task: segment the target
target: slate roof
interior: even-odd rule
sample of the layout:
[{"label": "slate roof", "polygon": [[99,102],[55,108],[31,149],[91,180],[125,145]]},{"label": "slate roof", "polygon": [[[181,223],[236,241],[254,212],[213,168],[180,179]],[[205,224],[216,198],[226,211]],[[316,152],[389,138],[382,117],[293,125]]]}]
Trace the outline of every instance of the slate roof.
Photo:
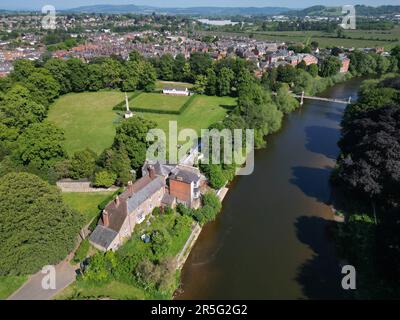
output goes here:
[{"label": "slate roof", "polygon": [[105,249],[107,249],[118,234],[117,232],[109,228],[107,228],[101,225],[97,225],[97,226],[88,239],[92,242],[104,248]]},{"label": "slate roof", "polygon": [[191,170],[182,168],[183,167],[179,166],[177,168],[172,171],[170,178],[175,180],[182,181],[189,184],[193,182],[195,183],[199,181],[200,179],[200,174],[197,173]]},{"label": "slate roof", "polygon": [[127,200],[128,212],[130,213],[136,209],[139,206],[146,200],[152,196],[152,195],[165,186],[165,181],[163,177],[158,176],[152,180],[150,178],[150,182],[144,186],[140,190],[136,192]]}]

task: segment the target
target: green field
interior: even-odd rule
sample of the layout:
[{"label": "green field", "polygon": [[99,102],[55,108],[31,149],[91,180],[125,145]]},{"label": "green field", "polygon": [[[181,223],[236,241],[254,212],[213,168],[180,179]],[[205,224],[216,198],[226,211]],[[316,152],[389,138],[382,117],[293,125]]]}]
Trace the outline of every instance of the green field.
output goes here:
[{"label": "green field", "polygon": [[207,129],[212,124],[224,119],[228,111],[232,109],[236,104],[236,99],[229,97],[219,97],[199,95],[198,94],[187,109],[182,114],[178,115],[153,114],[147,113],[137,113],[142,117],[156,122],[159,128],[163,130],[168,135],[169,121],[177,121],[178,130],[189,128],[193,129],[200,133],[201,129]]},{"label": "green field", "polygon": [[159,80],[156,83],[156,90],[161,90],[165,87],[169,87],[186,88],[192,88],[193,86],[193,84],[184,82],[163,81]]},{"label": "green field", "polygon": [[89,223],[93,218],[97,217],[100,211],[98,207],[99,204],[112,195],[112,192],[102,192],[82,193],[78,193],[72,192],[74,193],[62,193],[63,201],[72,208],[81,213],[85,218],[85,223]]},{"label": "green field", "polygon": [[102,91],[104,92],[82,93],[73,93],[65,95],[60,98],[51,106],[48,118],[48,120],[54,123],[65,131],[65,147],[68,153],[71,154],[77,151],[89,148],[99,154],[106,148],[111,146],[115,133],[115,121],[117,117],[116,113],[112,110],[115,105],[124,100],[124,94],[117,91]]},{"label": "green field", "polygon": [[98,299],[111,297],[116,300],[143,300],[147,298],[146,293],[141,289],[130,285],[115,281],[109,283],[102,286],[90,287],[83,286],[82,282],[76,282],[71,285],[64,290],[55,297],[56,300],[85,299]]},{"label": "green field", "polygon": [[28,278],[27,276],[0,276],[0,300],[2,300],[6,299],[14,292],[25,283]]},{"label": "green field", "polygon": [[166,95],[159,93],[143,93],[131,100],[130,101],[130,107],[134,112],[136,107],[137,108],[152,110],[177,111],[179,111],[186,101],[188,101],[190,97],[186,96],[178,96]]},{"label": "green field", "polygon": [[335,46],[349,48],[353,47],[358,48],[362,48],[385,47],[386,50],[389,50],[395,46],[400,44],[400,26],[397,26],[391,30],[344,30],[343,33],[346,38],[338,38],[336,33],[329,33],[322,31],[264,31],[266,32],[253,31],[238,33],[232,33],[216,32],[222,35],[236,35],[243,36],[244,34],[248,35],[252,34],[256,39],[292,43],[301,43],[308,44],[313,41],[317,41],[320,47],[331,47]]},{"label": "green field", "polygon": [[[99,154],[106,148],[112,145],[115,133],[116,121],[118,117],[112,107],[124,100],[124,94],[116,91],[109,91],[105,92],[68,94],[58,99],[51,107],[48,119],[64,130],[66,141],[64,142],[66,149],[69,154],[86,148],[90,148]],[[228,111],[232,109],[236,104],[236,99],[229,97],[217,97],[213,96],[197,95],[186,110],[182,114],[178,115],[150,113],[134,113],[144,118],[155,121],[160,129],[164,129],[168,136],[169,121],[177,121],[178,129],[191,128],[196,130],[199,134],[201,129],[206,129],[212,124],[224,119]],[[139,98],[153,96],[157,99],[174,98],[179,98],[170,101],[178,101],[182,102],[187,101],[188,97],[184,97],[164,96],[160,94],[154,94],[144,93],[133,99],[134,101]],[[148,103],[149,98],[140,101],[146,101]]]}]

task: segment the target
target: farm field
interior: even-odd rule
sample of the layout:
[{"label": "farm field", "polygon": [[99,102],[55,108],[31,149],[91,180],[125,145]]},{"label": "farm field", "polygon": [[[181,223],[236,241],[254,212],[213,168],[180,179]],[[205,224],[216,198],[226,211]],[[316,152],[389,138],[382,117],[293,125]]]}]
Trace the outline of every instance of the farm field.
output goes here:
[{"label": "farm field", "polygon": [[177,111],[181,110],[180,109],[190,97],[186,96],[178,96],[166,95],[158,93],[142,93],[130,101],[130,107],[134,112],[136,107],[137,108],[152,110]]},{"label": "farm field", "polygon": [[88,223],[99,214],[100,210],[97,206],[104,201],[114,193],[110,192],[102,192],[82,193],[78,193],[72,192],[74,193],[62,193],[63,201],[73,209],[79,212],[83,215],[85,219],[85,223]]},{"label": "farm field", "polygon": [[207,129],[212,124],[221,120],[226,116],[227,112],[233,108],[236,104],[236,99],[231,97],[225,97],[205,96],[197,95],[190,105],[182,114],[178,115],[155,114],[151,113],[137,113],[142,117],[156,122],[159,128],[163,130],[168,135],[169,121],[177,121],[178,130],[189,128],[193,129],[200,133],[202,129]]},{"label": "farm field", "polygon": [[232,33],[226,33],[218,32],[221,34],[232,34],[241,35],[245,34],[249,35],[252,34],[254,38],[261,40],[280,41],[284,42],[303,43],[309,44],[313,41],[317,41],[321,47],[329,47],[338,46],[359,48],[372,47],[385,47],[386,50],[389,50],[395,46],[400,44],[400,27],[397,26],[391,30],[346,30],[342,32],[347,38],[337,38],[335,33],[329,33],[321,31],[270,31],[260,32],[256,31],[252,32]]},{"label": "farm field", "polygon": [[51,106],[48,118],[48,120],[64,130],[65,134],[65,148],[70,155],[77,151],[89,148],[99,154],[106,148],[111,146],[115,133],[117,114],[113,111],[113,107],[118,103],[124,100],[124,93],[117,91],[101,91],[99,92],[71,93],[61,97]]}]

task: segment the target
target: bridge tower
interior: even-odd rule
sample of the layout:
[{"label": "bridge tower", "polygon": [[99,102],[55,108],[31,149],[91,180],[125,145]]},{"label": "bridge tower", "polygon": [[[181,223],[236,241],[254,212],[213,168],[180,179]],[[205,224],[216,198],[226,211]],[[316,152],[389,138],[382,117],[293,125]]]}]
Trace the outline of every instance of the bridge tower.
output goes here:
[{"label": "bridge tower", "polygon": [[301,99],[300,104],[301,107],[304,103],[304,91],[302,91]]},{"label": "bridge tower", "polygon": [[350,96],[349,95],[348,104],[351,104],[352,97]]}]

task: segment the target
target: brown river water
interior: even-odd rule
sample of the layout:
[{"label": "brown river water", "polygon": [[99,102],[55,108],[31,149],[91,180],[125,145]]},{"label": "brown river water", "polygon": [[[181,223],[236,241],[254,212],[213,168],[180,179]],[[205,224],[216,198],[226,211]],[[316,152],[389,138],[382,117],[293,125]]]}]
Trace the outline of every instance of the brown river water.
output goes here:
[{"label": "brown river water", "polygon": [[[346,298],[346,293],[341,287],[341,269],[332,238],[329,231],[333,214],[329,205],[331,200],[331,191],[329,177],[339,152],[337,142],[340,136],[340,122],[346,105],[334,103],[308,100],[300,109],[286,117],[281,130],[267,139],[267,148],[255,152],[255,170],[252,175],[238,177],[229,187],[230,189],[223,203],[223,209],[217,220],[205,226],[182,271],[182,287],[176,299],[329,299]],[[337,85],[320,94],[324,97],[347,99],[350,95],[355,100],[362,79],[353,79]]]}]

